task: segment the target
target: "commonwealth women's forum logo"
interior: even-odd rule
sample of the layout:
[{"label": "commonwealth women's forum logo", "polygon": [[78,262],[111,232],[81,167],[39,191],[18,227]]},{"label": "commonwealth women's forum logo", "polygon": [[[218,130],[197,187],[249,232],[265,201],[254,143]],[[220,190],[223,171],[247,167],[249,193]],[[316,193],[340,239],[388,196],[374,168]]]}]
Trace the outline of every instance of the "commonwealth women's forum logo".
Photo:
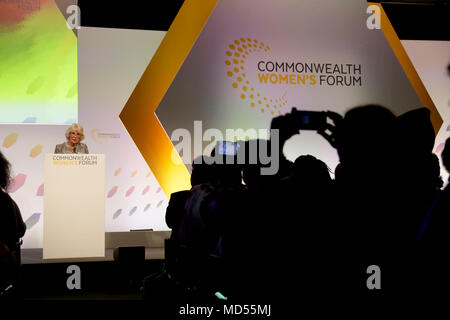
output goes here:
[{"label": "commonwealth women's forum logo", "polygon": [[[330,63],[314,62],[258,60],[256,66],[247,66],[249,56],[271,50],[270,46],[256,39],[246,38],[240,38],[239,40],[235,40],[227,46],[225,53],[225,64],[227,67],[226,75],[231,79],[233,88],[237,90],[241,99],[245,101],[250,107],[261,112],[276,115],[289,111],[290,107],[286,98],[287,90],[281,96],[275,97],[271,97],[261,92],[267,92],[264,87],[269,85],[290,86],[328,86],[347,87],[362,86],[361,64],[349,63]],[[252,83],[248,76],[247,72],[254,70],[256,68],[257,78],[257,84]]]},{"label": "commonwealth women's forum logo", "polygon": [[285,97],[286,93],[279,97],[268,97],[262,93],[258,86],[256,86],[248,80],[246,61],[250,55],[263,51],[267,52],[271,47],[255,39],[247,38],[241,38],[238,40],[234,40],[233,43],[229,44],[225,53],[227,57],[224,63],[229,67],[226,74],[232,81],[232,87],[240,92],[240,98],[246,102],[250,107],[263,113],[268,113],[272,115],[279,114],[286,111],[287,102]]}]

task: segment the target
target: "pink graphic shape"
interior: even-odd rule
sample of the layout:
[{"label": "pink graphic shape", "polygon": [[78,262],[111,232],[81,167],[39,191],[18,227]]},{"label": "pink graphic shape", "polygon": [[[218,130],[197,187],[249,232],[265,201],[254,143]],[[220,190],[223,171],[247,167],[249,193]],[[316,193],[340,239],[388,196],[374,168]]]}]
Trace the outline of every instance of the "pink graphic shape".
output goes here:
[{"label": "pink graphic shape", "polygon": [[110,198],[113,196],[114,196],[118,189],[118,186],[114,186],[108,193],[107,197]]},{"label": "pink graphic shape", "polygon": [[445,145],[444,143],[440,143],[436,148],[435,154],[436,153],[440,153],[443,149]]},{"label": "pink graphic shape", "polygon": [[131,186],[126,193],[126,197],[130,196],[134,191],[135,187],[133,186]]},{"label": "pink graphic shape", "polygon": [[20,189],[25,183],[25,182],[27,175],[23,174],[19,174],[14,178],[12,179],[8,188],[8,193],[13,193]]},{"label": "pink graphic shape", "polygon": [[142,193],[142,195],[144,195],[149,191],[150,187],[148,184],[144,189]]},{"label": "pink graphic shape", "polygon": [[162,190],[161,187],[158,187],[157,191],[156,189],[156,193],[158,193]]},{"label": "pink graphic shape", "polygon": [[36,195],[37,196],[44,196],[44,184],[41,184],[38,189]]}]

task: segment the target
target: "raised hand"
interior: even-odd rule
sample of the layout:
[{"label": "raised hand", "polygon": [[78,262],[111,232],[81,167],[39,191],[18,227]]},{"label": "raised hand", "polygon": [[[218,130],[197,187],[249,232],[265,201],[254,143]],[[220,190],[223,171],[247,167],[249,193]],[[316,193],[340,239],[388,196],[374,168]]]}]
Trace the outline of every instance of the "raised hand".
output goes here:
[{"label": "raised hand", "polygon": [[327,122],[324,126],[324,127],[318,130],[317,132],[327,140],[330,144],[332,146],[337,149],[339,144],[339,142],[336,133],[336,127],[342,122],[343,118],[341,115],[335,112],[331,111],[326,111],[327,118],[331,119],[331,123]]}]

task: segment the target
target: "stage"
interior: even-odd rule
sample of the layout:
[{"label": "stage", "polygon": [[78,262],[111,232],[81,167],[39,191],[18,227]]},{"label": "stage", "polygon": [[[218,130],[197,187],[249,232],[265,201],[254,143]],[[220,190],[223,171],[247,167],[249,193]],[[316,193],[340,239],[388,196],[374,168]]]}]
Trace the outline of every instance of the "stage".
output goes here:
[{"label": "stage", "polygon": [[69,263],[90,262],[109,262],[114,261],[114,249],[121,247],[145,247],[145,260],[164,260],[164,240],[170,237],[170,231],[138,231],[122,232],[105,232],[105,257],[82,257],[78,258],[46,259],[43,258],[43,248],[29,248],[21,250],[21,261],[23,265],[36,264],[59,263]]},{"label": "stage", "polygon": [[[43,248],[22,249],[21,254],[22,263],[19,280],[16,292],[16,297],[21,300],[142,300],[142,280],[149,275],[162,270],[164,259],[164,240],[170,236],[170,231],[133,231],[129,232],[117,232],[105,233],[105,256],[63,259],[43,259]],[[131,261],[124,260],[116,261],[114,257],[114,249],[121,247],[145,247],[145,259],[139,259]],[[80,269],[81,289],[70,290],[67,285],[68,279],[72,274],[68,270],[68,266],[77,265]]]}]

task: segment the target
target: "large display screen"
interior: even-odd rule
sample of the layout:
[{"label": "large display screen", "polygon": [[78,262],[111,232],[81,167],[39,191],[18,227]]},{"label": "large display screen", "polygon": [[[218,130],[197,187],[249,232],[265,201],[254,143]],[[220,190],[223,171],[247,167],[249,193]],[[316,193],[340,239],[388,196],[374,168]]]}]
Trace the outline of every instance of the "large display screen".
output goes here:
[{"label": "large display screen", "polygon": [[66,21],[55,1],[51,0],[19,1],[9,1],[1,0],[0,6],[0,123],[70,124],[77,122],[78,116],[77,38],[73,31],[67,27]]}]

